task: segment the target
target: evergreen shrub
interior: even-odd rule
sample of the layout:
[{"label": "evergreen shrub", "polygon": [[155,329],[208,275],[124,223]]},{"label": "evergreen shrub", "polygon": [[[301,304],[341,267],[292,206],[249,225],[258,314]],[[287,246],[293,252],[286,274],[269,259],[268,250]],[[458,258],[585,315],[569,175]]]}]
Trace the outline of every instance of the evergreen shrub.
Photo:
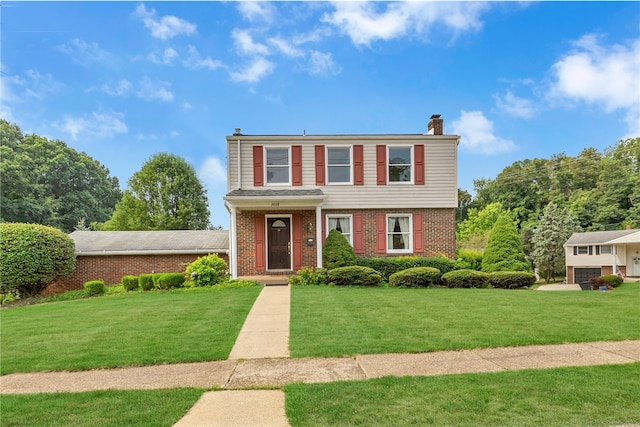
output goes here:
[{"label": "evergreen shrub", "polygon": [[389,277],[389,283],[391,286],[414,287],[426,287],[439,285],[442,274],[438,269],[431,267],[414,267],[394,273]]},{"label": "evergreen shrub", "polygon": [[530,262],[526,260],[519,234],[515,223],[509,213],[503,213],[498,218],[490,233],[488,243],[483,254],[482,267],[482,271],[486,272],[505,271],[523,271],[530,272],[532,271]]},{"label": "evergreen shrub", "polygon": [[138,276],[129,275],[122,277],[121,282],[123,286],[126,291],[132,291],[136,289],[139,289],[139,280]]},{"label": "evergreen shrub", "polygon": [[151,274],[142,274],[138,277],[139,283],[139,287],[144,291],[148,291],[154,288],[153,275]]},{"label": "evergreen shrub", "polygon": [[84,289],[86,295],[90,297],[93,296],[101,295],[105,293],[105,282],[102,280],[91,280],[93,281],[88,281],[83,284]]},{"label": "evergreen shrub", "polygon": [[613,274],[609,275],[606,275],[602,276],[603,279],[607,285],[612,287],[615,288],[621,285],[623,282],[622,278],[617,275]]},{"label": "evergreen shrub", "polygon": [[382,279],[380,273],[368,267],[358,266],[346,266],[332,269],[327,272],[327,280],[337,286],[380,286]]},{"label": "evergreen shrub", "polygon": [[536,277],[534,273],[519,271],[498,271],[496,272],[489,273],[489,282],[494,288],[509,289],[515,289],[532,286],[536,281]]},{"label": "evergreen shrub", "polygon": [[456,260],[454,262],[455,269],[465,269],[476,270],[480,271],[482,269],[482,265],[483,253],[478,251],[472,250],[459,250],[456,256]]},{"label": "evergreen shrub", "polygon": [[185,276],[181,273],[162,273],[158,275],[158,279],[157,281],[159,289],[165,289],[177,288],[182,287],[185,281]]},{"label": "evergreen shrub", "polygon": [[389,281],[390,276],[397,272],[411,268],[418,267],[430,267],[438,269],[441,273],[445,273],[454,269],[454,262],[444,257],[401,256],[399,257],[383,257],[357,258],[357,265],[364,266],[372,268],[380,273],[385,281]]},{"label": "evergreen shrub", "polygon": [[340,267],[351,266],[356,265],[356,258],[352,247],[346,238],[338,231],[332,228],[329,232],[322,249],[323,267],[329,270]]},{"label": "evergreen shrub", "polygon": [[471,270],[453,270],[442,275],[442,283],[449,288],[485,288],[490,287],[489,277],[488,274],[481,271]]}]

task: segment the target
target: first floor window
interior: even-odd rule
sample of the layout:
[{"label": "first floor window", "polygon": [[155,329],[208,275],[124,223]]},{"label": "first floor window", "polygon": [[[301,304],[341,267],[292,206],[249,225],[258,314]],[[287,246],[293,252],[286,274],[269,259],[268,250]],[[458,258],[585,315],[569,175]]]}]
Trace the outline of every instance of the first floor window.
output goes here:
[{"label": "first floor window", "polygon": [[327,234],[330,230],[335,229],[343,234],[352,246],[353,245],[352,238],[352,233],[351,216],[345,215],[327,215]]},{"label": "first floor window", "polygon": [[411,252],[411,215],[387,215],[387,248],[389,252]]}]

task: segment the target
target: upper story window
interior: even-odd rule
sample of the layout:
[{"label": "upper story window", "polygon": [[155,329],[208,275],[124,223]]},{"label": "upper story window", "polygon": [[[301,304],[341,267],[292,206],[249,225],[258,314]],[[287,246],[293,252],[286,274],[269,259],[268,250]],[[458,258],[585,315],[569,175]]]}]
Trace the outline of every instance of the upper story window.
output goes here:
[{"label": "upper story window", "polygon": [[388,147],[388,178],[389,182],[412,182],[412,152],[411,147]]},{"label": "upper story window", "polygon": [[349,215],[327,215],[327,235],[330,230],[335,229],[343,234],[344,237],[348,240],[351,245],[353,245],[352,236],[352,217]]},{"label": "upper story window", "polygon": [[290,161],[289,148],[265,148],[266,168],[266,184],[281,184],[286,185],[290,184]]},{"label": "upper story window", "polygon": [[390,253],[412,252],[412,232],[411,215],[402,215],[399,214],[395,215],[387,215],[387,251]]},{"label": "upper story window", "polygon": [[351,147],[327,147],[327,183],[331,184],[342,183],[347,184],[351,183],[351,179],[352,175],[351,170],[352,159],[351,156]]},{"label": "upper story window", "polygon": [[577,249],[576,254],[579,255],[589,254],[589,246],[578,246]]},{"label": "upper story window", "polygon": [[612,246],[610,245],[602,245],[596,247],[597,254],[612,254]]}]

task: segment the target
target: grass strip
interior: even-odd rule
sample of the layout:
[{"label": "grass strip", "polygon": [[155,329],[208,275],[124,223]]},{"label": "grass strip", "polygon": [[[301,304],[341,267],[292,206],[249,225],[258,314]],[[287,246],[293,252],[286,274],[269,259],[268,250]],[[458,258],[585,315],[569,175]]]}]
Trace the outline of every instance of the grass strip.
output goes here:
[{"label": "grass strip", "polygon": [[432,426],[600,426],[640,424],[640,388],[636,385],[640,374],[640,363],[626,365],[616,365],[508,372],[425,377],[382,378],[374,380],[316,384],[294,384],[285,387],[287,415],[292,426],[405,426],[409,425]]},{"label": "grass strip", "polygon": [[316,357],[399,352],[415,352],[592,341],[640,339],[640,284],[630,283],[608,292],[546,292],[529,290],[463,289],[430,288],[424,289],[380,288],[292,287],[290,350],[292,357]]},{"label": "grass strip", "polygon": [[31,394],[21,395],[3,395],[0,400],[1,420],[3,426],[20,427],[43,426],[52,427],[85,426],[99,427],[124,426],[171,426],[187,412],[205,391],[197,389],[168,389],[164,390],[126,391],[100,391],[77,393]]},{"label": "grass strip", "polygon": [[246,317],[262,287],[214,290],[208,289],[161,292],[157,291],[34,305],[3,310],[0,340],[1,373],[74,370],[169,363],[223,360],[228,357]]}]

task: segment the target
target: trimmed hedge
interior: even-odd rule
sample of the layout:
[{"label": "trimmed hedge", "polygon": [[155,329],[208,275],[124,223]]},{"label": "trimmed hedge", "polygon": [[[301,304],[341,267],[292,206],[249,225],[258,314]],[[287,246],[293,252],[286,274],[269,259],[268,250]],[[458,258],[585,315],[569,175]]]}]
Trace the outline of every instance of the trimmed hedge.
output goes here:
[{"label": "trimmed hedge", "polygon": [[153,274],[142,274],[138,277],[139,283],[139,287],[144,291],[148,291],[154,288]]},{"label": "trimmed hedge", "polygon": [[536,280],[535,274],[521,271],[498,271],[496,272],[489,273],[489,282],[494,288],[509,289],[515,289],[532,286]]},{"label": "trimmed hedge", "polygon": [[182,287],[185,281],[185,276],[181,273],[161,273],[157,275],[157,283],[158,283],[157,287],[160,289],[165,289],[177,288]]},{"label": "trimmed hedge", "polygon": [[130,275],[129,275],[122,277],[121,282],[123,286],[126,291],[132,291],[136,289],[139,289],[139,278],[136,276]]},{"label": "trimmed hedge", "polygon": [[609,275],[606,275],[602,276],[603,279],[607,285],[612,287],[615,288],[621,285],[623,282],[622,278],[617,275],[613,274]]},{"label": "trimmed hedge", "polygon": [[88,281],[83,284],[84,289],[86,295],[90,297],[93,296],[101,295],[105,293],[105,282],[102,280],[91,280],[93,281]]},{"label": "trimmed hedge", "polygon": [[485,288],[490,287],[489,274],[479,271],[466,269],[464,270],[456,270],[448,272],[442,275],[442,283],[449,288]]},{"label": "trimmed hedge", "polygon": [[389,281],[390,276],[397,272],[411,268],[418,267],[430,267],[438,269],[442,273],[446,273],[454,269],[454,262],[444,257],[400,256],[402,257],[383,257],[361,258],[357,258],[357,265],[372,268],[380,273],[385,281]]},{"label": "trimmed hedge", "polygon": [[439,285],[442,274],[438,269],[431,267],[416,267],[404,270],[392,274],[389,279],[389,284],[392,286],[415,287],[426,287]]},{"label": "trimmed hedge", "polygon": [[371,268],[362,266],[348,266],[344,267],[340,267],[327,271],[327,277],[328,281],[336,286],[377,286],[381,285],[382,277],[380,273]]}]

